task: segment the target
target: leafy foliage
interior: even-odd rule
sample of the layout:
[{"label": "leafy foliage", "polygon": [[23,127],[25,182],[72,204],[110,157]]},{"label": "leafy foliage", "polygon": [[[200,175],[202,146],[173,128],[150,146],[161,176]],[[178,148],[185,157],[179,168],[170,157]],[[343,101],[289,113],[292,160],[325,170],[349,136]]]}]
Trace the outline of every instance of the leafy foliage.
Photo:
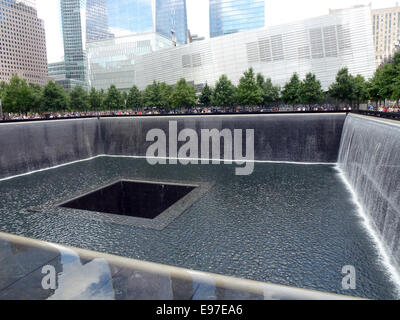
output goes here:
[{"label": "leafy foliage", "polygon": [[197,101],[196,92],[194,86],[187,83],[185,79],[181,78],[178,82],[171,96],[171,99],[172,107],[176,109],[177,108],[189,108],[195,106]]},{"label": "leafy foliage", "polygon": [[301,82],[297,73],[294,73],[289,82],[285,85],[282,91],[282,95],[283,101],[287,104],[293,105],[298,104],[301,102],[300,96]]},{"label": "leafy foliage", "polygon": [[122,95],[120,91],[118,91],[115,85],[111,85],[107,93],[104,103],[105,107],[109,110],[119,110],[124,108],[124,103]]},{"label": "leafy foliage", "polygon": [[133,86],[130,90],[127,99],[127,108],[132,109],[136,109],[141,107],[142,105],[142,95],[138,88],[135,86]]},{"label": "leafy foliage", "polygon": [[236,99],[240,105],[260,105],[263,101],[262,90],[257,84],[253,68],[251,68],[245,72],[243,76],[240,80],[236,92]]},{"label": "leafy foliage", "polygon": [[311,105],[315,104],[320,103],[324,100],[325,96],[324,92],[322,89],[321,83],[316,78],[315,74],[309,73],[308,73],[305,78],[303,82],[300,85],[299,93],[300,97],[300,102],[305,105]]},{"label": "leafy foliage", "polygon": [[235,93],[236,89],[232,83],[227,77],[226,75],[222,75],[217,82],[215,86],[215,88],[212,95],[212,103],[213,105],[225,107],[234,105],[235,99]]},{"label": "leafy foliage", "polygon": [[265,79],[263,75],[259,73],[258,75],[257,73],[257,79],[256,79],[258,87],[261,89],[262,97],[262,103],[264,106],[272,104],[278,102],[280,98],[280,87],[278,86],[274,86],[271,79],[269,78]]},{"label": "leafy foliage", "polygon": [[200,104],[201,104],[206,107],[208,107],[211,105],[212,99],[213,90],[211,89],[207,83],[206,84],[202,90],[199,100]]},{"label": "leafy foliage", "polygon": [[53,81],[49,81],[47,85],[43,89],[42,101],[41,106],[42,104],[42,110],[47,111],[54,112],[59,111],[66,110],[68,105],[67,95],[62,87]]},{"label": "leafy foliage", "polygon": [[77,86],[70,92],[69,97],[69,108],[74,111],[86,111],[88,110],[90,105],[89,102],[89,96],[88,94],[81,86]]}]

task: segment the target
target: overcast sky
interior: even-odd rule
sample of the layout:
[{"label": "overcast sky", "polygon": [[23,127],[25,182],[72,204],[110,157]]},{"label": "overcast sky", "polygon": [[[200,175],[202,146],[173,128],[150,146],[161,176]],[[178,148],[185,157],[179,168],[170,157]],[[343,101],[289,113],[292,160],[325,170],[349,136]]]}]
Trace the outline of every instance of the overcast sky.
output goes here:
[{"label": "overcast sky", "polygon": [[[327,14],[330,8],[345,8],[354,5],[372,3],[372,8],[382,8],[396,6],[396,0],[300,0],[266,0],[266,25],[275,25],[294,21],[321,15]],[[45,20],[47,42],[48,54],[48,62],[56,62],[61,60],[63,55],[63,47],[61,35],[59,0],[36,0],[39,16]],[[187,0],[188,20],[189,28],[193,34],[209,37],[209,23],[208,6],[209,0]]]}]

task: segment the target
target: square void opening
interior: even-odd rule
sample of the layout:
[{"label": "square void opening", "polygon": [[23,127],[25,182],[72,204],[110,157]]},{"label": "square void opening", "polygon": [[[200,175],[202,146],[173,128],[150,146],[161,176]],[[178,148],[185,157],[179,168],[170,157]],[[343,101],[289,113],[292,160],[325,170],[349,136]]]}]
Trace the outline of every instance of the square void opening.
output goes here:
[{"label": "square void opening", "polygon": [[93,192],[74,199],[61,205],[59,207],[119,215],[139,218],[154,219],[166,210],[195,189],[196,187],[192,186],[142,182],[120,181]]}]

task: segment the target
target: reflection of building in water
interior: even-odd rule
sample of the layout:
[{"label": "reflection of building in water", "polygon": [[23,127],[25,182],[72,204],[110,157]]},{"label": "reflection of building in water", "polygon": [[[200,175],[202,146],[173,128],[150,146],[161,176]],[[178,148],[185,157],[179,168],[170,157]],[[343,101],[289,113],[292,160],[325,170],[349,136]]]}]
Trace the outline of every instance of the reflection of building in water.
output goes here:
[{"label": "reflection of building in water", "polygon": [[45,290],[42,286],[42,280],[45,275],[42,272],[42,266],[49,264],[53,266],[57,273],[62,271],[61,264],[61,258],[59,253],[38,248],[33,247],[28,244],[24,245],[17,243],[7,241],[0,238],[0,258],[1,262],[0,275],[0,300],[27,299],[46,299],[55,292],[52,290]]},{"label": "reflection of building in water", "polygon": [[53,295],[49,297],[49,300],[114,300],[115,297],[109,265],[105,259],[95,259],[83,265],[81,262],[79,255],[72,250],[57,245],[53,245],[60,251],[61,255],[62,272],[58,277],[58,286]]}]

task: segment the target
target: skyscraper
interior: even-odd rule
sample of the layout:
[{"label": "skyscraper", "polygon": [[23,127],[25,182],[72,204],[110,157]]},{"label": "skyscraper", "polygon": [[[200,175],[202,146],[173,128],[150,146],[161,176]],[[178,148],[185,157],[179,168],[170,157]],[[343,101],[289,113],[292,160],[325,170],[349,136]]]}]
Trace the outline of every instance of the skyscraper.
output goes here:
[{"label": "skyscraper", "polygon": [[210,37],[215,37],[227,34],[235,33],[241,31],[257,29],[265,26],[265,0],[210,0]]},{"label": "skyscraper", "polygon": [[81,81],[86,84],[86,57],[85,53],[86,35],[86,0],[61,0],[61,17],[64,48],[64,53],[66,76],[67,79],[73,79]]},{"label": "skyscraper", "polygon": [[122,36],[153,31],[155,26],[153,11],[153,0],[121,0],[117,1],[113,0],[108,0],[107,2],[109,30],[116,36]]},{"label": "skyscraper", "polygon": [[121,0],[117,1],[113,0],[107,0],[108,11],[109,29],[115,36],[121,36],[154,31],[171,39],[173,33],[179,43],[183,44],[187,43],[188,36],[186,0]]},{"label": "skyscraper", "polygon": [[35,6],[35,2],[31,0],[20,1],[14,0],[0,0],[0,81],[7,81],[15,75],[25,79],[29,82],[41,84],[45,84],[48,75],[45,31],[43,21],[38,18]]},{"label": "skyscraper", "polygon": [[186,0],[156,0],[156,29],[155,31],[167,37],[171,37],[173,32],[176,39],[178,43],[182,44],[186,44],[188,40],[187,12],[186,5]]},{"label": "skyscraper", "polygon": [[[93,41],[105,39],[109,38],[113,36],[108,30],[109,26],[109,17],[107,5],[107,0],[86,0],[86,35],[87,41]],[[112,1],[114,3],[118,1]]]},{"label": "skyscraper", "polygon": [[396,7],[381,9],[372,10],[373,33],[374,37],[374,41],[376,57],[376,61],[377,65],[381,64],[391,57],[397,49],[399,45],[400,37],[400,6],[397,5]]},{"label": "skyscraper", "polygon": [[66,89],[71,89],[74,85],[79,84],[85,87],[87,84],[87,71],[86,46],[86,41],[91,41],[105,39],[114,36],[108,32],[108,23],[107,0],[61,0],[61,17],[64,48],[64,61],[65,79],[61,82]]}]

